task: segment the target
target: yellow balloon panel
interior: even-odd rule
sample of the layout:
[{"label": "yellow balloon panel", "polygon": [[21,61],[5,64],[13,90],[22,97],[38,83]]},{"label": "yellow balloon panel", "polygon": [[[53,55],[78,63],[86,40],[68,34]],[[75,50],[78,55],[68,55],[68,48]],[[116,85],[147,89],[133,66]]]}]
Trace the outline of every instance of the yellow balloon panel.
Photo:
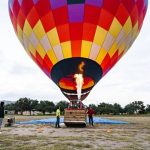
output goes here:
[{"label": "yellow balloon panel", "polygon": [[61,43],[62,50],[65,60],[67,58],[71,58],[72,56],[71,47],[71,43],[72,42],[69,41]]},{"label": "yellow balloon panel", "polygon": [[89,58],[90,53],[92,45],[92,42],[87,41],[83,40],[82,42],[81,53],[81,57],[88,58]]}]

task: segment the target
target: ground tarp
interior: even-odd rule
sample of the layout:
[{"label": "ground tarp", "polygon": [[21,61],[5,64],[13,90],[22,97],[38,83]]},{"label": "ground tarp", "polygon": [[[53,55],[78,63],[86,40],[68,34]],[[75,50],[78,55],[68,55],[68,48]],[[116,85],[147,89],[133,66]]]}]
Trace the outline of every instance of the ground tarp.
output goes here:
[{"label": "ground tarp", "polygon": [[[94,117],[93,119],[94,123],[99,124],[128,124],[128,122],[121,121],[108,119],[103,118],[99,117]],[[56,122],[56,118],[50,118],[48,119],[34,120],[29,121],[17,122],[15,123],[18,124],[54,124]],[[60,123],[63,123],[64,122],[64,118],[62,116],[60,119]],[[87,119],[87,124],[88,122],[88,117]]]}]

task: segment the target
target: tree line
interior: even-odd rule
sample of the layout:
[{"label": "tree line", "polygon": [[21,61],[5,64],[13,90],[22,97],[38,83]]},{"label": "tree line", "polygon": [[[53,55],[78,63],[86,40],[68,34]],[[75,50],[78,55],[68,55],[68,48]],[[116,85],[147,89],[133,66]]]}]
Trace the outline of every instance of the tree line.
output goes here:
[{"label": "tree line", "polygon": [[46,112],[51,113],[52,113],[56,111],[56,108],[60,107],[60,109],[63,114],[64,110],[64,109],[68,107],[68,102],[64,101],[61,101],[56,104],[55,105],[52,101],[44,100],[41,101],[35,100],[28,98],[24,97],[26,98],[21,98],[14,103],[6,104],[5,106],[5,110],[11,111],[15,111],[15,114],[18,114],[19,111],[22,116],[24,111],[29,111],[31,116],[31,112],[34,111],[38,111],[43,113],[44,116]]},{"label": "tree line", "polygon": [[[46,112],[51,113],[55,112],[56,110],[56,108],[60,107],[62,115],[64,113],[64,109],[67,108],[69,103],[65,101],[60,101],[56,104],[55,104],[51,101],[47,100],[43,100],[41,101],[35,100],[28,98],[24,97],[26,98],[21,98],[14,103],[8,104],[5,107],[6,110],[11,111],[11,110],[15,111],[16,115],[19,111],[21,114],[22,115],[24,111],[29,111],[31,116],[31,112],[34,111],[38,111],[43,113],[44,116]],[[117,103],[113,104],[105,103],[99,103],[98,105],[92,104],[88,105],[90,106],[85,106],[87,107],[91,106],[95,111],[97,115],[108,114],[116,115],[125,114],[143,114],[150,113],[150,105],[145,106],[143,102],[141,101],[135,101],[133,102],[128,104],[124,107]]]}]

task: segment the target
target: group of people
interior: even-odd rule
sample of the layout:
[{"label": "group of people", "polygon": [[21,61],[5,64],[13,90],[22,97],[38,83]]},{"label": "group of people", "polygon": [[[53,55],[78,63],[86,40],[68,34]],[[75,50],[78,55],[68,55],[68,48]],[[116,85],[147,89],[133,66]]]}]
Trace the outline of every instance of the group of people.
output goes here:
[{"label": "group of people", "polygon": [[[89,120],[89,126],[91,127],[95,126],[93,124],[93,116],[95,113],[95,111],[91,108],[93,107],[89,107],[87,111],[88,116]],[[60,125],[60,108],[61,107],[57,108],[56,113],[56,119],[55,128],[61,128]]]},{"label": "group of people", "polygon": [[[0,105],[0,132],[1,134],[1,129],[4,117],[5,113],[4,112],[4,102],[1,102]],[[89,125],[90,127],[93,126],[93,116],[95,113],[95,111],[91,108],[93,107],[89,107],[89,109],[87,111],[88,116],[89,120]],[[61,128],[60,125],[60,108],[61,107],[57,108],[56,113],[56,119],[55,128]]]}]

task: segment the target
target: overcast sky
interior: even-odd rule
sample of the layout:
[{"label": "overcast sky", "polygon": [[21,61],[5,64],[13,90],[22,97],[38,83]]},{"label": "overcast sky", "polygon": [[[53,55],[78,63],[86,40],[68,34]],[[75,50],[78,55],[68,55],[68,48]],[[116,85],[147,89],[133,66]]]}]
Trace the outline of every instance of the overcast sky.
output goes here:
[{"label": "overcast sky", "polygon": [[[62,100],[67,100],[62,94],[59,89],[39,68],[31,59],[26,53],[23,48],[16,36],[13,29],[12,25],[10,21],[8,13],[7,0],[0,0],[0,100],[10,100],[15,101],[22,97],[26,97],[34,99],[43,100],[48,100],[56,102]],[[146,17],[141,31],[139,36],[130,49],[126,54],[105,77],[101,79],[84,102],[86,104],[93,103],[97,104],[101,102],[112,103],[116,102],[124,106],[129,103],[136,100],[141,100],[146,104],[150,104],[150,9],[148,9]]]}]

